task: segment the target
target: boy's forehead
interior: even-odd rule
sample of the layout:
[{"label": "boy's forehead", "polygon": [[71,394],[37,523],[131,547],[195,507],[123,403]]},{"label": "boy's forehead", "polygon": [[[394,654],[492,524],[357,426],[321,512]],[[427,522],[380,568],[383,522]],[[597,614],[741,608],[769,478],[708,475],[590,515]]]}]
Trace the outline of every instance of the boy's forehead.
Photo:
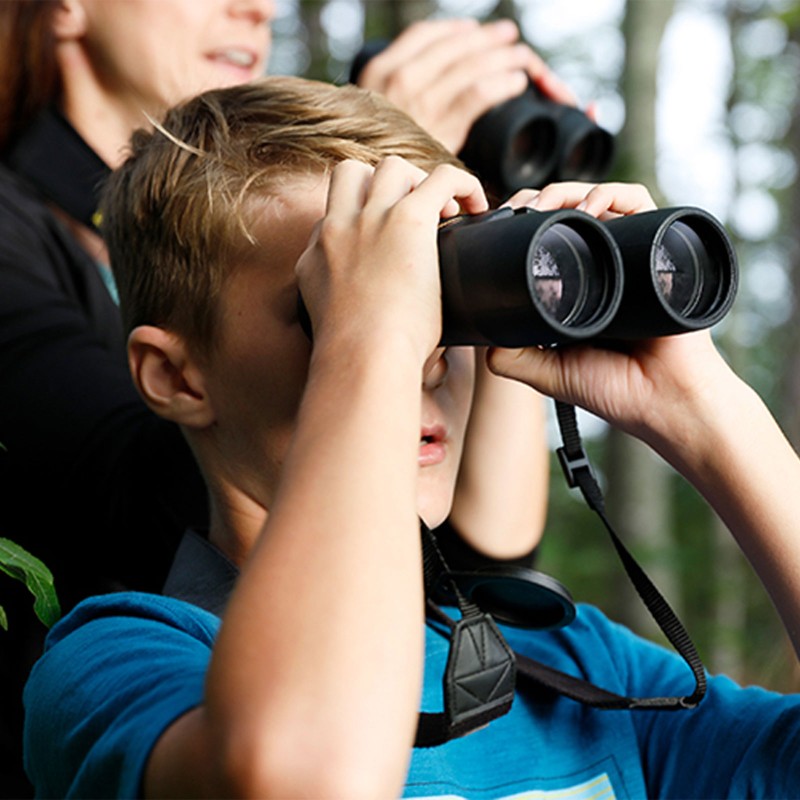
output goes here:
[{"label": "boy's forehead", "polygon": [[271,221],[277,225],[292,221],[297,218],[304,219],[307,209],[318,211],[320,219],[324,214],[330,178],[327,174],[288,174],[281,176],[270,182],[262,191],[258,191],[251,195],[246,204],[251,219],[257,221]]},{"label": "boy's forehead", "polygon": [[329,180],[327,176],[303,176],[296,182],[288,182],[274,193],[254,198],[249,205],[247,226],[251,247],[246,248],[243,261],[268,264],[277,271],[293,270],[294,265],[309,243],[314,227],[322,218],[325,213]]}]

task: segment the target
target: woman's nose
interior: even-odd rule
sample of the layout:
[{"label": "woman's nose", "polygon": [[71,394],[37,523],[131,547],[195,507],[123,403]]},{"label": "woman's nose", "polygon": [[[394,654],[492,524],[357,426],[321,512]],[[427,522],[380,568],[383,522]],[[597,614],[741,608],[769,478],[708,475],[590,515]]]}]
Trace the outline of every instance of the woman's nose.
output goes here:
[{"label": "woman's nose", "polygon": [[250,18],[255,24],[270,23],[275,15],[275,0],[232,0],[231,7],[231,13],[236,16]]},{"label": "woman's nose", "polygon": [[446,348],[439,347],[433,351],[426,361],[423,370],[423,387],[427,389],[435,389],[445,381],[448,371],[447,352]]}]

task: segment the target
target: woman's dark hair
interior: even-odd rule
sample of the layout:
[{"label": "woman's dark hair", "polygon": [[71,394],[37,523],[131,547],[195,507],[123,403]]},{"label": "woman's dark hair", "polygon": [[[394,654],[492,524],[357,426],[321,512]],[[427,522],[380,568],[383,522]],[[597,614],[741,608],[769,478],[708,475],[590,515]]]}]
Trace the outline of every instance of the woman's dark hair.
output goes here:
[{"label": "woman's dark hair", "polygon": [[55,38],[53,30],[53,16],[60,0],[1,0],[0,5],[0,157],[4,154],[35,116],[58,97],[60,90],[60,78],[55,52]]}]

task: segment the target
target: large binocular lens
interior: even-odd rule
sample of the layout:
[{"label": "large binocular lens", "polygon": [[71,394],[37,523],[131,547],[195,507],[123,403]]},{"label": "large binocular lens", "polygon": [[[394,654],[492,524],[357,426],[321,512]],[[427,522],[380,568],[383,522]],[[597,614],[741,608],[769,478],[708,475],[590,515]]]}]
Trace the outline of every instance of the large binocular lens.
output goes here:
[{"label": "large binocular lens", "polygon": [[623,281],[621,264],[616,246],[607,230],[591,217],[580,212],[562,211],[550,213],[522,212],[504,209],[483,215],[455,218],[442,224],[438,239],[442,290],[443,344],[494,344],[500,346],[516,346],[582,338],[598,334],[608,325],[620,302]]},{"label": "large binocular lens", "polygon": [[[614,140],[610,133],[597,125],[578,109],[549,100],[531,84],[525,92],[491,109],[475,122],[459,155],[468,168],[476,172],[488,189],[498,197],[505,197],[522,188],[541,187],[551,182],[561,180],[598,181],[607,175],[613,158]],[[365,44],[351,65],[350,82],[356,83],[361,72],[369,60],[388,46],[387,40],[375,40]]]},{"label": "large binocular lens", "polygon": [[715,260],[697,232],[683,222],[676,221],[666,231],[654,254],[657,286],[662,298],[676,314],[691,317],[701,316],[707,313],[717,301],[720,288],[723,284],[722,277]]},{"label": "large binocular lens", "polygon": [[735,296],[737,277],[735,254],[723,227],[712,217],[699,209],[679,208],[642,213],[603,223],[579,211],[539,212],[507,209],[471,217],[458,217],[443,223],[438,234],[442,293],[443,344],[513,346],[542,345],[590,339],[640,339],[710,327],[727,313]]},{"label": "large binocular lens", "polygon": [[731,308],[738,286],[738,271],[735,252],[725,229],[713,216],[697,208],[683,207],[636,214],[603,223],[618,245],[623,262],[625,286],[619,310],[603,335],[608,338],[627,339],[678,333],[710,327],[720,321]]}]

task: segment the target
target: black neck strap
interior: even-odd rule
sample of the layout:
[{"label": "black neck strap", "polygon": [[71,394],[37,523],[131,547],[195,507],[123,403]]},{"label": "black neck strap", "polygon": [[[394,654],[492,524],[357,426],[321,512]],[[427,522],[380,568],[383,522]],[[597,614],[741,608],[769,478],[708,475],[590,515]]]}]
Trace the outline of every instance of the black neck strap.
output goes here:
[{"label": "black neck strap", "polygon": [[[626,572],[643,602],[664,634],[691,669],[696,685],[693,694],[684,697],[620,698],[613,702],[609,698],[599,707],[610,708],[663,708],[668,709],[693,708],[702,700],[706,690],[706,677],[702,662],[692,641],[684,627],[667,602],[618,537],[606,515],[603,495],[595,477],[581,440],[574,406],[556,400],[556,412],[563,445],[556,451],[569,486],[580,489],[589,507],[598,514],[609,535]],[[571,696],[566,691],[560,690],[564,695]]]},{"label": "black neck strap", "polygon": [[[532,697],[560,695],[601,710],[677,710],[695,708],[706,693],[706,675],[695,646],[672,609],[618,537],[605,514],[604,499],[581,441],[574,406],[556,402],[556,408],[563,444],[557,453],[569,485],[580,489],[587,503],[600,517],[630,580],[663,633],[688,665],[695,680],[695,690],[688,696],[649,697],[639,698],[619,695],[541,663],[511,650],[488,614],[483,614],[476,605],[465,600],[455,583],[451,587],[462,614],[461,620],[455,622],[430,599],[431,588],[436,586],[438,574],[448,575],[449,571],[430,531],[422,525],[424,566],[429,618],[451,629],[451,647],[444,678],[445,712],[438,714],[420,714],[415,746],[420,747],[434,746],[468,733],[509,711],[512,704],[515,678],[520,688]],[[471,690],[467,711],[452,702],[451,697],[463,697],[463,674],[482,687],[482,694]],[[492,658],[478,658],[476,642],[491,642],[484,649]],[[468,654],[463,656],[465,634],[472,639]],[[516,670],[506,665],[507,652],[512,654]],[[491,680],[502,674],[502,680]]]},{"label": "black neck strap", "polygon": [[485,613],[474,603],[466,599],[456,583],[446,576],[461,613],[459,621],[450,620],[430,599],[442,575],[449,575],[448,567],[432,533],[424,523],[420,522],[422,542],[424,577],[429,616],[444,622],[450,629],[450,649],[443,679],[444,699],[444,711],[439,713],[420,712],[415,744],[418,748],[435,746],[468,733],[507,713],[511,708],[515,687],[515,657],[490,615]]},{"label": "black neck strap", "polygon": [[7,159],[11,168],[24,178],[48,200],[63,210],[70,216],[90,228],[98,229],[100,220],[98,211],[100,190],[104,181],[110,173],[110,168],[90,147],[55,107],[46,109],[37,117],[10,151]]}]

